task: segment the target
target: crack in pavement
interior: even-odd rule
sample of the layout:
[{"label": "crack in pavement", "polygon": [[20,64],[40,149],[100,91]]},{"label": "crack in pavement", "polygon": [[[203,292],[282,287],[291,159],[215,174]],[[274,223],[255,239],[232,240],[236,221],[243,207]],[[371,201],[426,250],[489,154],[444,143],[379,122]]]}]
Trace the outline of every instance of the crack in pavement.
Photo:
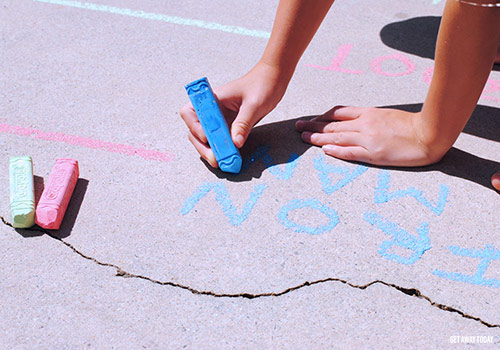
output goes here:
[{"label": "crack in pavement", "polygon": [[[425,300],[432,306],[444,311],[458,314],[464,318],[476,321],[489,328],[500,328],[500,324],[493,324],[485,321],[478,317],[466,313],[456,308],[443,304],[432,301],[431,298],[423,294],[417,288],[406,288],[380,280],[375,280],[363,285],[354,284],[346,280],[339,278],[331,277],[310,282],[306,281],[299,285],[291,287],[279,292],[269,292],[256,294],[246,293],[217,293],[210,291],[200,290],[184,285],[168,281],[160,281],[146,276],[130,273],[124,270],[120,267],[112,263],[102,262],[81,252],[72,245],[61,238],[55,236],[49,231],[40,227],[36,226],[27,230],[41,232],[62,243],[84,259],[91,261],[101,266],[114,268],[116,272],[115,276],[126,278],[130,278],[141,279],[162,286],[169,286],[182,289],[190,292],[196,295],[204,295],[219,298],[236,298],[253,299],[267,297],[278,297],[302,288],[328,282],[338,282],[356,289],[364,290],[375,284],[381,284],[388,287],[393,288],[407,295]],[[0,216],[1,221],[6,225],[13,228],[12,224],[6,221],[3,216]]]}]

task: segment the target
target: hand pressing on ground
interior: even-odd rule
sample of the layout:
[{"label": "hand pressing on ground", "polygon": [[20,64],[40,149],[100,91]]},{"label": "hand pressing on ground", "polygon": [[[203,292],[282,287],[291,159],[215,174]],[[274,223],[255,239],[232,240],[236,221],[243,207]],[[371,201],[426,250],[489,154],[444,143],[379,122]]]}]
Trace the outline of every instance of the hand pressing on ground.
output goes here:
[{"label": "hand pressing on ground", "polygon": [[423,166],[437,162],[443,157],[448,149],[436,148],[424,141],[421,123],[421,113],[413,113],[392,109],[349,107],[337,106],[320,116],[308,121],[302,119],[296,123],[296,129],[302,133],[302,138],[305,142],[322,147],[323,151],[327,154],[340,159],[387,166]]},{"label": "hand pressing on ground", "polygon": [[[431,128],[423,123],[422,112],[412,113],[394,109],[347,107],[337,106],[322,115],[309,120],[299,120],[296,124],[297,130],[301,132],[304,141],[317,146],[321,146],[325,153],[334,157],[346,160],[386,166],[424,166],[438,162],[451,147],[455,139],[454,137],[447,139],[441,138],[439,143],[429,141],[428,133]],[[500,191],[500,171],[492,175],[491,181],[492,185],[496,190]]]}]

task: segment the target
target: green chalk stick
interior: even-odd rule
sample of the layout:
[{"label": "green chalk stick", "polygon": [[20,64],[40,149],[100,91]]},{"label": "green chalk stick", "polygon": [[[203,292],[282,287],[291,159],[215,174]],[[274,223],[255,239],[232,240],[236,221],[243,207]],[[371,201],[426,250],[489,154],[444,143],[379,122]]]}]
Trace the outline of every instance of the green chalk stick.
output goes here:
[{"label": "green chalk stick", "polygon": [[34,183],[32,159],[30,156],[24,156],[22,157],[11,157],[9,163],[10,185],[10,205],[12,220],[12,226],[16,228],[28,228],[34,225],[35,221],[35,210]]}]

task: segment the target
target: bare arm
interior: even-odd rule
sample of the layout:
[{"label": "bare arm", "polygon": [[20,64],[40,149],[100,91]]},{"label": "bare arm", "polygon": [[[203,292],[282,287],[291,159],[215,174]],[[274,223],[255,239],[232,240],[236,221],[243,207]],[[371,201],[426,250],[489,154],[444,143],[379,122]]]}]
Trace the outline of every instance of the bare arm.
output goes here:
[{"label": "bare arm", "polygon": [[336,107],[311,121],[298,121],[297,126],[304,141],[323,147],[324,152],[334,157],[380,165],[399,166],[422,166],[438,162],[452,146],[465,125],[475,107],[486,82],[494,61],[500,39],[500,7],[489,8],[464,4],[454,0],[448,0],[443,16],[437,43],[435,69],[434,76],[422,111],[418,113],[411,113],[393,109],[360,108],[356,107]]},{"label": "bare arm", "polygon": [[[271,36],[262,57],[253,69],[242,77],[214,90],[231,129],[232,139],[237,147],[242,147],[254,125],[272,110],[273,110],[282,98],[284,94],[298,62],[328,11],[334,0],[280,0]],[[211,166],[217,167],[217,163],[196,115],[190,103],[181,108],[180,114],[190,131],[188,137],[202,158],[208,161]]]},{"label": "bare arm", "polygon": [[271,36],[261,60],[261,63],[267,64],[279,70],[286,78],[290,79],[300,58],[312,39],[334,1],[335,0],[316,0],[312,1],[304,0],[281,0],[279,4]]},{"label": "bare arm", "polygon": [[454,0],[449,0],[446,5],[437,41],[434,75],[422,112],[421,127],[416,129],[421,131],[419,136],[424,143],[431,145],[437,154],[444,154],[453,144],[465,126],[477,103],[490,73],[496,54],[500,39],[500,8],[488,8],[464,4]]}]

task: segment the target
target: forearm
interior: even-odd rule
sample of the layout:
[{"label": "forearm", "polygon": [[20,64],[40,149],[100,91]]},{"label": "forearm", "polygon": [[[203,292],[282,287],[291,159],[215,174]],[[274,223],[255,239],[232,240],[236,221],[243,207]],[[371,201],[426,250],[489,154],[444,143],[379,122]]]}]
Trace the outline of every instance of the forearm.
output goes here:
[{"label": "forearm", "polygon": [[274,24],[271,35],[264,53],[261,59],[261,62],[278,69],[284,79],[290,80],[292,75],[299,60],[305,50],[313,37],[334,1],[335,0],[281,0],[279,4]]},{"label": "forearm", "polygon": [[422,111],[423,135],[419,135],[425,142],[434,146],[438,151],[445,152],[450,148],[466,124],[476,105],[490,73],[497,50],[500,38],[500,8],[486,8],[463,4],[455,0],[448,0],[443,16],[437,42],[434,73],[431,85]]}]

